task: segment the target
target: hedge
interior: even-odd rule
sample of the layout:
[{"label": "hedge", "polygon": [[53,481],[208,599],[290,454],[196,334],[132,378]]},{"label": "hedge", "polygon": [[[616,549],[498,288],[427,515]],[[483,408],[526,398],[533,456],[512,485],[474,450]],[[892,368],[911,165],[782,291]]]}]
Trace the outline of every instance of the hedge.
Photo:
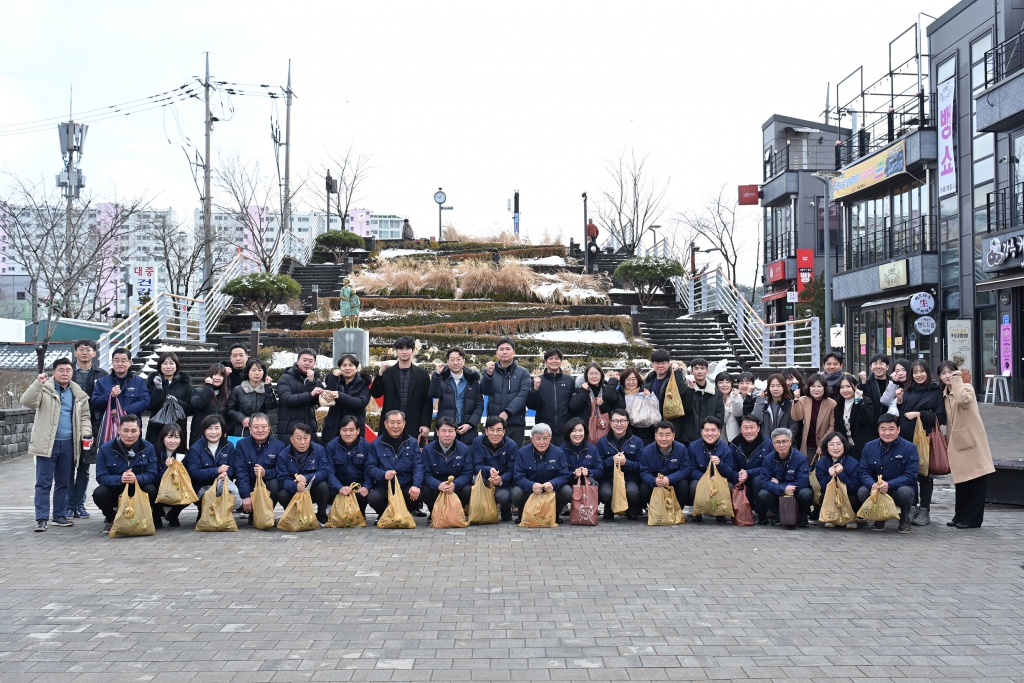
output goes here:
[{"label": "hedge", "polygon": [[[570,341],[555,341],[525,338],[516,338],[516,349],[518,354],[539,354],[550,348],[556,347],[566,354],[583,355],[595,358],[646,357],[650,354],[651,346],[637,341],[626,344],[594,344]],[[371,346],[390,346],[399,336],[410,335],[431,346],[443,349],[457,346],[470,349],[480,349],[495,348],[502,336],[492,335],[462,335],[450,333],[427,333],[403,329],[388,330],[376,329],[371,336]]]},{"label": "hedge", "polygon": [[[541,258],[552,256],[566,256],[566,248],[563,246],[550,246],[548,247],[534,247],[511,250],[503,249],[499,249],[499,254],[504,258],[526,259]],[[462,260],[477,260],[488,261],[493,259],[493,251],[489,251],[457,254],[452,255],[456,258]]]},{"label": "hedge", "polygon": [[541,318],[520,318],[508,320],[495,320],[484,322],[448,322],[417,326],[419,327],[404,326],[400,328],[382,326],[375,329],[375,334],[403,331],[408,334],[432,333],[465,335],[514,336],[550,331],[583,330],[615,330],[622,331],[628,339],[632,339],[632,326],[629,318],[624,316],[591,315],[593,316],[561,316]]}]

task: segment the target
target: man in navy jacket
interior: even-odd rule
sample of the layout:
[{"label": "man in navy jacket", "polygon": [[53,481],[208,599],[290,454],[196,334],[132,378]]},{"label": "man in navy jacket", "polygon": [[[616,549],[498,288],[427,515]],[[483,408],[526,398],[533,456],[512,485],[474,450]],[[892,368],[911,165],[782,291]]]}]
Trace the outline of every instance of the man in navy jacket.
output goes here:
[{"label": "man in navy jacket", "polygon": [[505,435],[505,423],[500,417],[487,417],[485,424],[485,433],[476,438],[471,446],[474,459],[474,467],[489,485],[495,488],[495,501],[499,508],[503,522],[512,520],[511,505],[511,494],[514,472],[514,462],[519,449],[517,445]]},{"label": "man in navy jacket", "polygon": [[[878,420],[879,439],[867,443],[862,452],[857,472],[861,485],[858,496],[862,505],[875,489],[891,496],[900,509],[900,518],[897,529],[899,533],[910,533],[909,511],[913,504],[919,468],[919,454],[915,445],[899,436],[900,428],[896,417],[887,413],[880,416]],[[874,530],[883,530],[886,522],[875,522]],[[880,475],[883,481],[878,481]]]},{"label": "man in navy jacket", "polygon": [[654,488],[672,486],[676,494],[677,501],[682,505],[686,504],[679,500],[680,496],[686,497],[684,491],[688,490],[687,481],[690,474],[690,460],[687,448],[684,444],[675,441],[675,425],[672,421],[664,420],[655,425],[654,441],[643,449],[640,458],[640,469],[642,481],[641,496],[645,501],[649,501]]},{"label": "man in navy jacket", "polygon": [[[737,474],[734,468],[732,447],[720,438],[723,426],[722,420],[714,416],[706,416],[700,421],[701,439],[691,442],[688,447],[690,471],[687,504],[693,505],[697,484],[714,462],[720,477],[724,478],[723,485],[728,486],[737,483]],[[695,522],[702,522],[702,514],[692,517]],[[728,517],[717,517],[718,522],[728,522]]]},{"label": "man in navy jacket", "polygon": [[299,422],[292,429],[290,443],[276,459],[276,474],[280,487],[279,500],[285,509],[295,494],[309,489],[312,501],[317,507],[317,519],[321,525],[325,524],[328,516],[327,509],[332,499],[328,482],[328,474],[333,465],[322,446],[313,442],[314,428]]},{"label": "man in navy jacket", "polygon": [[369,445],[360,435],[362,430],[358,416],[347,415],[340,418],[339,436],[331,440],[326,447],[326,454],[332,465],[328,473],[328,482],[332,495],[340,494],[346,496],[350,495],[353,491],[357,494],[355,498],[361,513],[365,515],[365,509],[368,503],[369,490],[372,485],[367,472]]},{"label": "man in navy jacket", "polygon": [[734,465],[738,474],[737,481],[744,484],[747,498],[758,518],[758,523],[764,525],[768,524],[767,508],[763,505],[759,497],[760,485],[760,476],[765,458],[772,450],[771,441],[762,434],[760,418],[746,413],[741,419],[739,435],[732,441]]},{"label": "man in navy jacket", "polygon": [[257,479],[257,473],[261,474],[265,485],[271,498],[272,505],[278,502],[278,495],[280,491],[280,485],[277,478],[276,465],[278,455],[284,451],[286,444],[271,435],[271,428],[268,416],[263,413],[255,413],[250,417],[249,436],[241,439],[234,445],[235,459],[235,476],[244,512],[250,515],[251,521],[252,509],[251,493]]},{"label": "man in navy jacket", "polygon": [[781,524],[778,516],[779,510],[779,498],[783,496],[796,496],[799,510],[798,526],[804,528],[808,526],[808,518],[814,491],[810,488],[808,459],[804,454],[793,448],[793,432],[786,428],[777,428],[771,433],[773,449],[765,458],[760,475],[760,486],[759,499],[773,517],[773,525],[777,526]]},{"label": "man in navy jacket", "polygon": [[118,347],[111,354],[112,373],[96,380],[90,402],[91,408],[102,416],[106,409],[110,397],[117,398],[124,413],[140,416],[150,406],[150,397],[145,380],[132,372],[130,352],[126,348]]},{"label": "man in navy jacket", "polygon": [[556,495],[556,510],[558,514],[571,500],[572,490],[568,483],[571,474],[566,456],[559,447],[551,445],[551,429],[547,424],[535,424],[531,432],[531,442],[519,450],[514,464],[514,478],[515,484],[512,490],[512,501],[520,510],[520,515],[529,494],[554,491]]},{"label": "man in navy jacket", "polygon": [[[473,458],[470,447],[458,440],[456,421],[450,417],[443,417],[436,420],[436,438],[423,449],[422,458],[424,470],[424,486],[422,492],[422,497],[428,508],[432,510],[437,497],[441,492],[456,493],[464,506],[469,503],[474,475]],[[455,477],[454,481],[449,482],[448,477]]]},{"label": "man in navy jacket", "polygon": [[[102,445],[97,452],[96,474],[98,486],[93,490],[93,501],[105,517],[104,533],[109,532],[117,510],[119,497],[126,486],[133,484],[142,489],[149,497],[151,505],[155,505],[158,481],[156,453],[151,445],[141,439],[141,422],[137,415],[129,414],[122,417],[118,437]],[[162,522],[158,515],[154,515],[155,528],[162,528]]]},{"label": "man in navy jacket", "polygon": [[384,415],[384,431],[370,444],[366,469],[368,478],[374,482],[368,498],[368,505],[376,511],[378,517],[383,514],[388,505],[388,482],[396,477],[409,511],[414,514],[418,511],[422,504],[421,493],[424,477],[424,470],[421,452],[415,437],[407,435],[405,414],[398,410],[392,410]]}]

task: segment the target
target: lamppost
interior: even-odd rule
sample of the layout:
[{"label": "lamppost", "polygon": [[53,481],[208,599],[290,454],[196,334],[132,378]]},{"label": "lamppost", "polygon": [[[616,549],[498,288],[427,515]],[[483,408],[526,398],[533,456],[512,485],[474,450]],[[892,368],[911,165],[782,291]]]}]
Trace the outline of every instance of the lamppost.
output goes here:
[{"label": "lamppost", "polygon": [[660,229],[663,226],[657,225],[651,225],[650,229],[652,233],[652,255],[657,257],[657,243],[658,243],[656,230]]},{"label": "lamppost", "polygon": [[844,174],[840,171],[823,170],[811,174],[825,184],[825,205],[823,209],[824,219],[824,288],[823,296],[824,300],[824,326],[825,348],[826,355],[832,351],[831,337],[832,319],[832,295],[830,261],[831,255],[831,246],[829,220],[832,201],[834,180]]},{"label": "lamppost", "polygon": [[583,191],[582,196],[583,201],[584,233],[583,247],[584,255],[584,272],[589,271],[589,237],[587,233],[589,221],[588,222],[587,199],[587,193]]},{"label": "lamppost", "polygon": [[434,199],[439,207],[439,228],[438,241],[440,245],[442,237],[442,212],[445,207],[443,206],[446,200],[446,195],[440,186],[439,189],[434,195]]},{"label": "lamppost", "polygon": [[330,208],[331,194],[338,194],[338,189],[337,180],[331,176],[330,170],[328,168],[325,184],[327,199],[327,212],[326,217],[325,232],[330,231]]}]

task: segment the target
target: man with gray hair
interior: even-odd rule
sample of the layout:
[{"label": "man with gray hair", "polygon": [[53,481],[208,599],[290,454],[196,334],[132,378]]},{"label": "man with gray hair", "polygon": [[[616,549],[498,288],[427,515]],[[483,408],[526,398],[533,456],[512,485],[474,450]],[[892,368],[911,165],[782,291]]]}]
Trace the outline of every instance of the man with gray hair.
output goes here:
[{"label": "man with gray hair", "polygon": [[769,516],[774,526],[780,525],[779,512],[779,498],[783,496],[796,496],[799,510],[798,526],[803,528],[808,526],[808,517],[813,496],[809,480],[809,465],[807,457],[793,447],[793,432],[786,428],[776,428],[771,434],[773,450],[766,454],[760,476],[761,489],[758,494],[761,504],[767,508]]},{"label": "man with gray hair", "polygon": [[520,449],[515,459],[513,474],[514,485],[511,494],[512,503],[521,511],[516,523],[521,520],[522,510],[527,498],[531,493],[556,492],[556,510],[561,511],[571,500],[572,490],[568,483],[571,473],[566,455],[561,448],[551,445],[552,431],[548,424],[538,423],[532,428],[530,442]]}]

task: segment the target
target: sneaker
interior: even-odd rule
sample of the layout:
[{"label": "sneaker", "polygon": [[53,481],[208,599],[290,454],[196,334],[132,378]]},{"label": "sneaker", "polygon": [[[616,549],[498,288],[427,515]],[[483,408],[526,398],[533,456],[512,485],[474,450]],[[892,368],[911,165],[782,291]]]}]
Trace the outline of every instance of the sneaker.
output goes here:
[{"label": "sneaker", "polygon": [[89,518],[91,515],[86,509],[84,505],[80,505],[76,511],[74,516],[80,518]]},{"label": "sneaker", "polygon": [[909,520],[912,524],[918,515],[920,510],[920,506],[914,506],[910,509],[909,516]]},{"label": "sneaker", "polygon": [[78,516],[77,511],[72,508],[68,507],[65,513],[65,517],[70,518],[77,518]]},{"label": "sneaker", "polygon": [[797,528],[807,528],[809,525],[809,521],[807,516],[801,515],[798,520]]},{"label": "sneaker", "polygon": [[911,518],[910,523],[915,526],[926,526],[930,524],[930,509],[922,507],[918,509],[917,514]]},{"label": "sneaker", "polygon": [[858,529],[859,527],[858,523],[856,522],[851,522],[844,527],[847,529]]},{"label": "sneaker", "polygon": [[885,522],[883,521],[876,521],[878,522],[874,522],[872,529],[874,531],[880,531],[884,530],[885,526]]},{"label": "sneaker", "polygon": [[105,521],[103,529],[103,533],[105,534],[109,533],[112,528],[112,522],[110,521]]},{"label": "sneaker", "polygon": [[911,531],[911,524],[909,520],[900,520],[897,529],[898,533],[905,534],[909,534]]},{"label": "sneaker", "polygon": [[47,528],[47,520],[43,519],[39,519],[41,520],[37,520],[36,525],[34,529],[35,532],[45,532]]},{"label": "sneaker", "polygon": [[53,526],[66,527],[70,527],[74,525],[74,522],[69,520],[65,517],[61,516],[62,517],[55,517],[52,522]]},{"label": "sneaker", "polygon": [[825,528],[835,528],[836,525],[835,524],[830,522],[826,522],[824,525]]}]

